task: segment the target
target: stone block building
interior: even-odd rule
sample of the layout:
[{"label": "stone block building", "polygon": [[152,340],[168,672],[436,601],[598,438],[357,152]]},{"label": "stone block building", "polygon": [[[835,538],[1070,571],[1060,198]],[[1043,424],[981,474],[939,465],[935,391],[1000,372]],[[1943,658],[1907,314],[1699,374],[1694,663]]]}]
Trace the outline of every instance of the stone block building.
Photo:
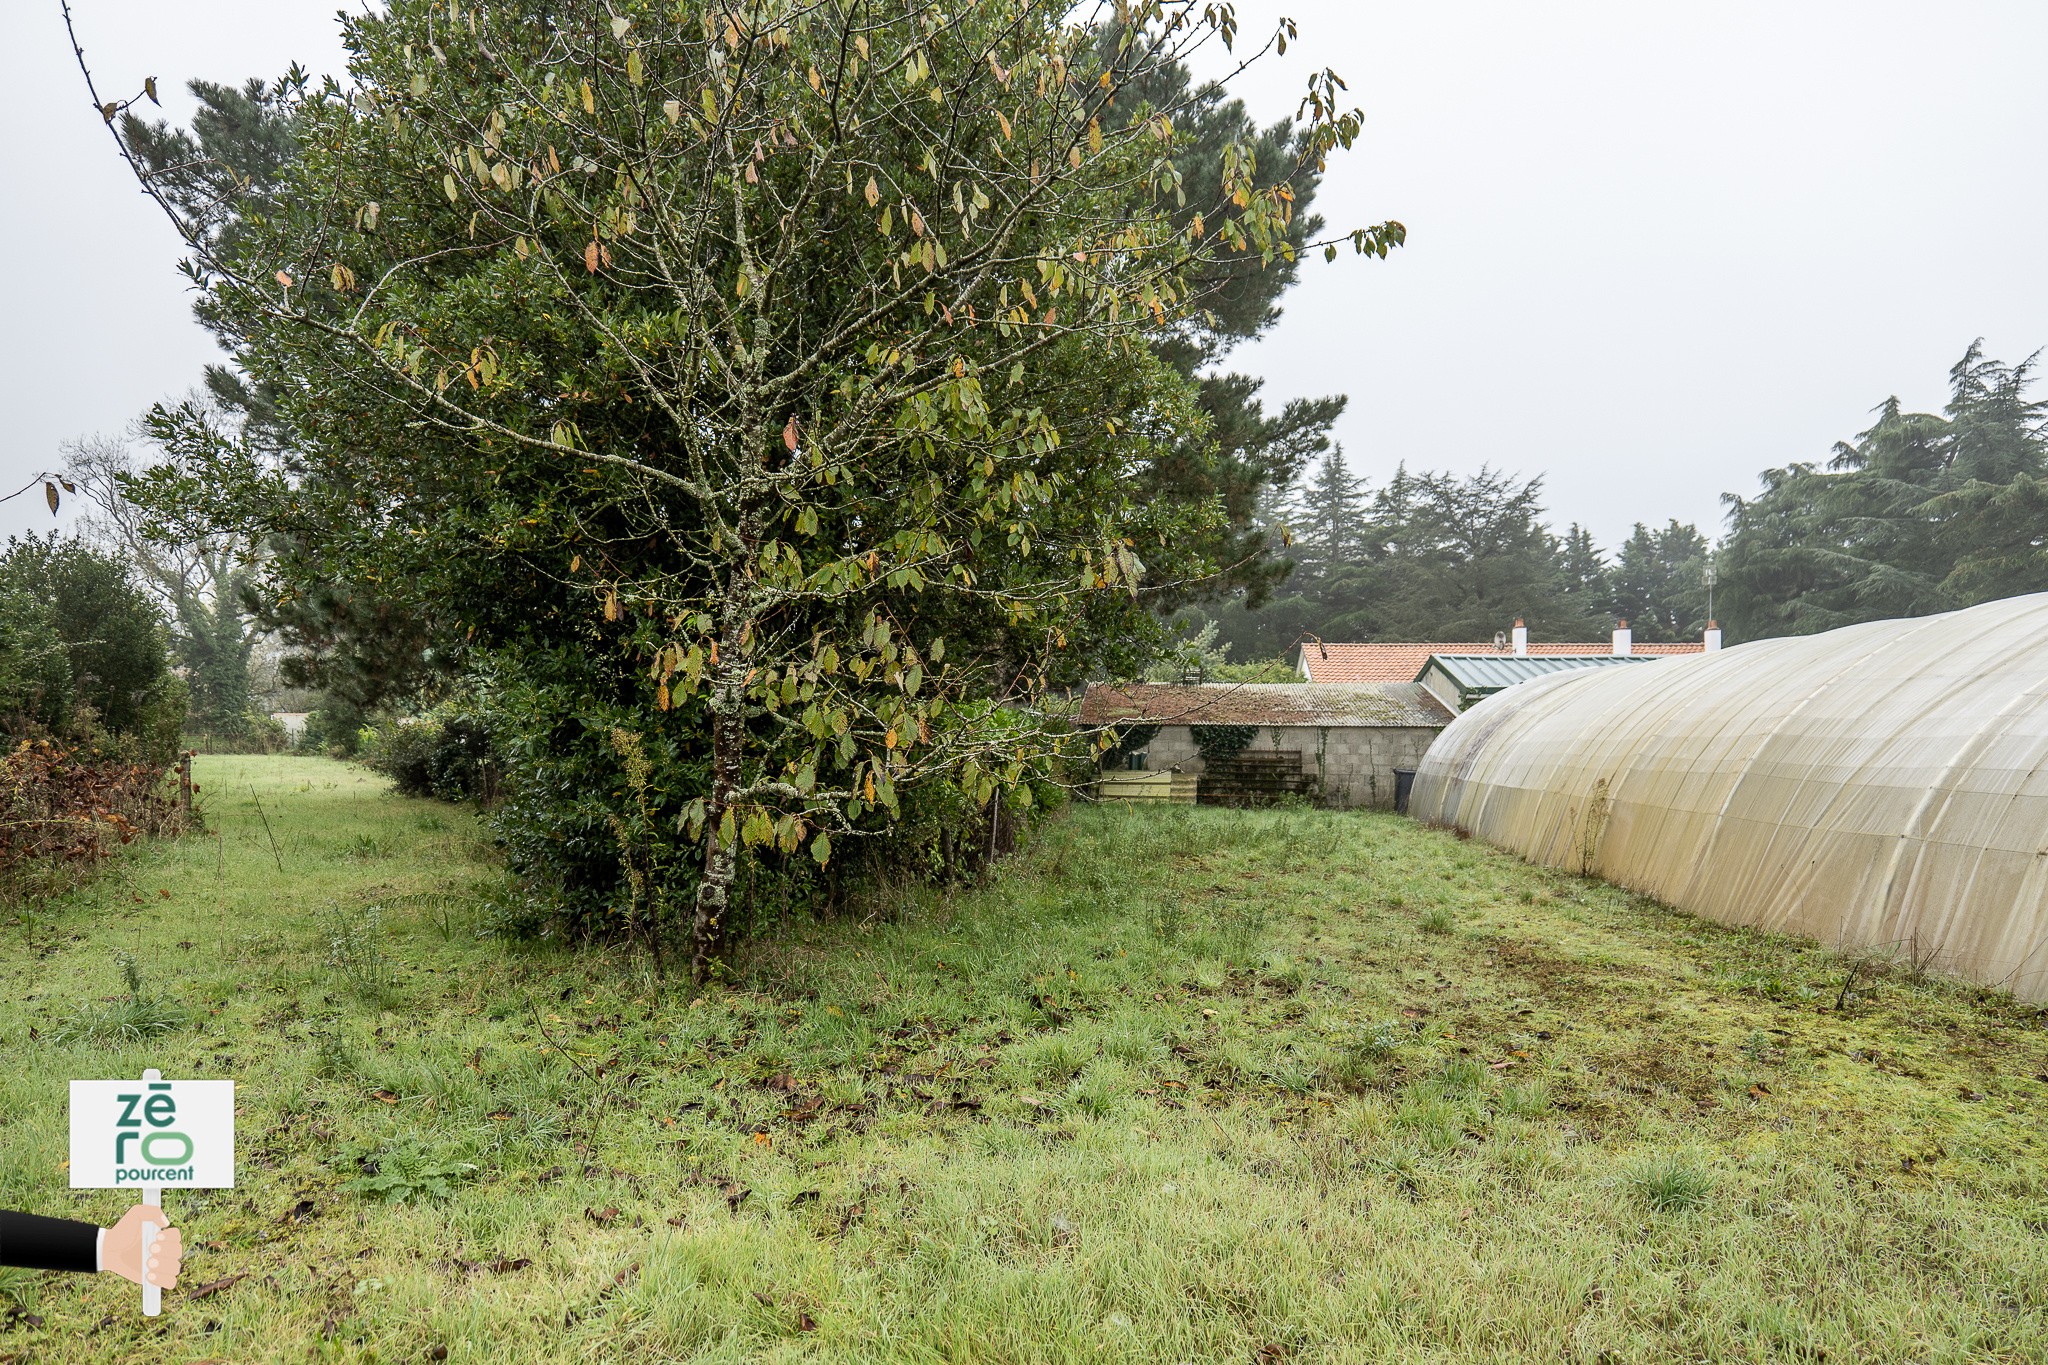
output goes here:
[{"label": "stone block building", "polygon": [[1362,684],[1142,684],[1089,686],[1081,703],[1081,721],[1088,726],[1115,726],[1122,740],[1106,761],[1123,770],[1194,773],[1198,778],[1198,800],[1205,804],[1255,804],[1293,793],[1331,807],[1393,807],[1396,769],[1415,769],[1438,732],[1451,721],[1451,713],[1413,681]]}]

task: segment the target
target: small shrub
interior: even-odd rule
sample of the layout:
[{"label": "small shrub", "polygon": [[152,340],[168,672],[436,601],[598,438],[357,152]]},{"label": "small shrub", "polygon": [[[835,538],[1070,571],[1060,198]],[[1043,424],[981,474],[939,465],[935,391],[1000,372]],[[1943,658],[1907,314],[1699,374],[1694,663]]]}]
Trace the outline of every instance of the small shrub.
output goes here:
[{"label": "small shrub", "polygon": [[418,717],[389,718],[371,729],[360,755],[366,766],[390,778],[400,794],[451,801],[474,801],[487,806],[495,800],[500,767],[489,728],[481,718],[457,706],[443,704]]}]

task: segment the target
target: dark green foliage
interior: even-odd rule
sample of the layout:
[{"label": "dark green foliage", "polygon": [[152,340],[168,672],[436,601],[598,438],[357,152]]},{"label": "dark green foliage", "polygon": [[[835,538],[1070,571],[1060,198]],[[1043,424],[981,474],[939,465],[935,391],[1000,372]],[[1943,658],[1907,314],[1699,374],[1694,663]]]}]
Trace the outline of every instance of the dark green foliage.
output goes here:
[{"label": "dark green foliage", "polygon": [[1206,764],[1224,763],[1236,757],[1248,747],[1256,735],[1258,727],[1252,725],[1220,724],[1190,726],[1190,736]]},{"label": "dark green foliage", "polygon": [[[164,121],[147,122],[131,112],[121,115],[122,138],[158,191],[205,240],[210,250],[230,255],[241,245],[253,219],[267,212],[297,150],[295,111],[307,83],[297,67],[275,84],[251,77],[240,88],[195,78],[187,87],[198,103],[190,130],[175,128]],[[234,367],[210,364],[206,372],[207,390],[218,401],[252,420],[253,433],[275,447],[288,435],[276,424],[275,395]],[[237,337],[224,319],[201,303],[199,317],[231,347]],[[207,273],[197,260],[190,270],[201,281]]]},{"label": "dark green foliage", "polygon": [[56,733],[68,724],[71,714],[71,674],[65,645],[57,627],[56,613],[49,602],[22,588],[10,587],[0,591],[0,722],[12,733],[31,728]]},{"label": "dark green foliage", "polygon": [[1721,556],[1723,613],[1735,638],[1811,633],[1861,621],[1920,615],[2016,594],[2048,590],[2048,543],[2042,535],[2048,455],[2043,402],[2029,397],[2035,360],[2009,365],[1985,358],[1975,343],[1950,371],[1951,398],[1941,415],[1906,412],[1895,397],[1877,407],[1877,420],[1852,442],[1839,443],[1826,468],[1806,463],[1763,472],[1764,491],[1752,498],[1728,497],[1731,529]]},{"label": "dark green foliage", "polygon": [[[136,737],[151,754],[169,753],[184,718],[184,687],[170,670],[165,629],[149,596],[134,584],[122,562],[74,540],[31,536],[10,540],[0,563],[0,599],[12,602],[5,610],[9,639],[0,650],[26,718],[57,734],[74,732],[73,708],[90,708],[87,728]],[[68,682],[59,684],[57,659],[61,656]]]},{"label": "dark green foliage", "polygon": [[473,707],[444,703],[418,716],[388,719],[374,729],[360,756],[366,766],[391,778],[400,794],[451,801],[474,801],[488,806],[495,798],[498,787],[498,763],[487,721]]},{"label": "dark green foliage", "polygon": [[1224,638],[1240,656],[1289,657],[1304,639],[1454,641],[1487,640],[1521,616],[1541,639],[1604,638],[1609,626],[1605,575],[1583,531],[1563,542],[1542,523],[1541,478],[1524,480],[1486,468],[1471,476],[1397,469],[1391,481],[1367,497],[1336,451],[1322,465],[1293,507],[1275,506],[1268,517],[1298,533],[1285,553],[1295,565],[1284,592],[1261,609],[1251,609],[1248,595],[1218,611]]},{"label": "dark green foliage", "polygon": [[1624,544],[1608,577],[1608,600],[1615,615],[1629,621],[1636,640],[1648,643],[1700,639],[1707,622],[1705,571],[1710,547],[1694,526],[1673,521],[1655,533],[1639,522]]},{"label": "dark green foliage", "polygon": [[[346,728],[336,726],[324,745],[352,752],[361,713],[408,699],[430,680],[446,679],[455,653],[450,640],[437,640],[433,623],[446,618],[405,601],[405,595],[369,582],[339,580],[324,564],[322,549],[299,532],[272,530],[269,554],[293,562],[290,592],[259,592],[247,567],[220,576],[214,594],[173,593],[180,652],[190,671],[195,719],[211,735],[238,736],[246,702],[250,633],[241,617],[251,616],[259,629],[278,633],[291,648],[281,671],[287,685],[320,687],[353,713]],[[123,114],[121,134],[168,200],[204,237],[210,251],[231,258],[250,230],[252,218],[268,213],[297,153],[300,103],[307,95],[305,76],[297,68],[274,84],[250,77],[239,88],[197,79],[188,85],[199,106],[188,130]],[[205,373],[208,393],[224,412],[242,421],[241,438],[272,453],[296,473],[307,469],[294,455],[292,433],[279,414],[274,380],[233,365],[210,365]],[[201,301],[198,319],[232,350],[244,333],[234,316]]]},{"label": "dark green foliage", "polygon": [[303,750],[339,757],[352,757],[360,751],[363,730],[370,724],[370,715],[347,699],[328,692],[307,716],[305,726],[298,740],[298,747]]},{"label": "dark green foliage", "polygon": [[[1324,225],[1309,209],[1322,179],[1318,165],[1300,155],[1311,130],[1284,119],[1260,130],[1241,101],[1216,82],[1196,86],[1183,63],[1162,64],[1135,84],[1144,103],[1170,111],[1191,150],[1178,161],[1185,173],[1182,223],[1200,211],[1216,222],[1218,204],[1227,202],[1220,179],[1226,151],[1233,143],[1249,151],[1259,183],[1285,186],[1295,211],[1286,236],[1294,253],[1265,267],[1247,258],[1219,261],[1212,269],[1206,314],[1157,344],[1160,355],[1196,384],[1200,403],[1211,422],[1201,440],[1180,442],[1154,456],[1144,472],[1146,488],[1157,496],[1217,498],[1227,520],[1202,547],[1206,557],[1223,568],[1222,574],[1165,595],[1162,605],[1242,591],[1253,604],[1260,603],[1289,572],[1257,515],[1262,497],[1291,485],[1311,460],[1330,448],[1329,432],[1347,403],[1343,396],[1290,400],[1278,414],[1268,414],[1259,395],[1263,380],[1214,369],[1240,342],[1264,335],[1280,318],[1279,298],[1298,280],[1300,250]],[[1119,30],[1111,27],[1103,35],[1102,50],[1110,51]]]}]

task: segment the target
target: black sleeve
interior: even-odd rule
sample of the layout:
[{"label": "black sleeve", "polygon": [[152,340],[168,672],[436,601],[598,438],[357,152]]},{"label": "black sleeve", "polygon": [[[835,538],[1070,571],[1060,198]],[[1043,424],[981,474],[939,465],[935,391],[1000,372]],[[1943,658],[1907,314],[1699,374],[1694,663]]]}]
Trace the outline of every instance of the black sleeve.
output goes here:
[{"label": "black sleeve", "polygon": [[93,1273],[97,1270],[99,1227],[92,1223],[0,1210],[0,1265],[31,1269]]}]

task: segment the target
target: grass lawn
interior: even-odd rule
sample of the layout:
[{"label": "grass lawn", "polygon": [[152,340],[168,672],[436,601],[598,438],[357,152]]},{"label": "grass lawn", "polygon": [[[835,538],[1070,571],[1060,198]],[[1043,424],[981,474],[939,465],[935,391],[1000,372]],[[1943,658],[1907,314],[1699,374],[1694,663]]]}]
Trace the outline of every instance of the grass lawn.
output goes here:
[{"label": "grass lawn", "polygon": [[[210,833],[138,852],[88,892],[28,915],[0,910],[0,1051],[10,1066],[0,1118],[0,1206],[113,1220],[126,1198],[65,1190],[66,1081],[142,1071],[239,1081],[239,1186],[167,1200],[191,1250],[185,1282],[151,1324],[125,1282],[0,1271],[0,1361],[553,1361],[2039,1361],[2048,1355],[2048,1018],[2039,1008],[1898,972],[1863,972],[1822,948],[1717,927],[1384,815],[1073,809],[980,891],[900,896],[844,922],[791,924],[736,963],[733,983],[697,997],[631,952],[574,952],[490,935],[499,874],[468,812],[394,797],[360,770],[316,759],[202,759]],[[150,1004],[124,1000],[119,952],[133,955]],[[154,1042],[120,1041],[120,1028],[161,1026]]]}]

